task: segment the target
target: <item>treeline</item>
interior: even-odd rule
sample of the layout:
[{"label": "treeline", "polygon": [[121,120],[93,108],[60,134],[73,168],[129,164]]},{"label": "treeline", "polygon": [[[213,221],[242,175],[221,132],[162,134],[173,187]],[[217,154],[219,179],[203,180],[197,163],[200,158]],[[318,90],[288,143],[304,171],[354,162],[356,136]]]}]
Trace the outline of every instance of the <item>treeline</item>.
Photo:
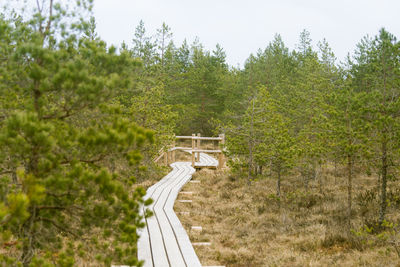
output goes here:
[{"label": "treeline", "polygon": [[[147,97],[153,97],[157,94],[159,100],[151,99],[155,109],[159,110],[160,105],[172,107],[173,112],[179,117],[167,118],[166,123],[172,124],[173,132],[186,135],[199,132],[205,135],[213,134],[215,127],[212,122],[211,118],[220,118],[226,108],[225,106],[230,96],[230,88],[234,80],[234,74],[229,68],[225,61],[226,57],[225,53],[219,45],[211,52],[206,50],[198,40],[189,45],[186,40],[178,47],[174,44],[170,27],[165,24],[153,35],[147,33],[142,20],[135,30],[131,51],[133,56],[142,60],[144,68],[138,77],[139,81],[139,94],[151,94]],[[159,118],[157,117],[154,122],[161,124]],[[156,94],[150,91],[158,87]],[[159,101],[159,105],[154,104]]]},{"label": "treeline", "polygon": [[241,173],[245,172],[249,183],[258,176],[266,173],[277,180],[276,195],[278,199],[282,197],[281,182],[287,174],[296,175],[303,180],[304,190],[309,191],[309,181],[320,181],[319,190],[323,192],[323,170],[332,166],[345,168],[345,177],[347,181],[347,214],[348,230],[354,229],[351,223],[352,215],[353,187],[361,173],[376,177],[376,190],[379,197],[379,209],[370,215],[377,223],[372,227],[379,228],[397,223],[387,219],[387,209],[391,204],[387,196],[390,185],[398,183],[400,136],[400,44],[395,37],[383,28],[374,38],[366,37],[361,40],[352,56],[348,56],[345,63],[336,64],[334,55],[326,41],[318,42],[318,51],[313,50],[309,34],[306,30],[301,33],[298,48],[292,51],[286,48],[279,35],[265,49],[249,57],[244,68],[237,76],[237,91],[241,94],[233,108],[227,110],[224,119],[225,124],[220,127],[227,135],[227,151],[232,168]]}]

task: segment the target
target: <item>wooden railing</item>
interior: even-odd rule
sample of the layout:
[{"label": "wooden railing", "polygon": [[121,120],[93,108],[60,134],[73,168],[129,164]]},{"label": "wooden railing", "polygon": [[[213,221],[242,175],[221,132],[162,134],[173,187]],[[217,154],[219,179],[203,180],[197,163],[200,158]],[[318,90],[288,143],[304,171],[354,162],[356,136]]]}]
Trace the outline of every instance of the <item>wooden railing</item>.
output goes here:
[{"label": "wooden railing", "polygon": [[[167,150],[163,152],[164,148],[160,150],[160,155],[153,162],[159,162],[164,157],[164,164],[168,165],[176,161],[176,150],[188,152],[192,155],[191,161],[192,163],[192,167],[196,167],[196,162],[200,161],[200,153],[206,153],[217,154],[218,162],[218,168],[223,168],[225,161],[224,155],[222,150],[221,150],[225,143],[225,138],[224,134],[221,134],[217,137],[203,137],[199,134],[192,134],[192,136],[175,136],[172,145]],[[202,149],[201,143],[202,139],[204,141],[218,141],[218,147],[214,149]],[[176,140],[185,140],[183,139],[192,140],[191,147],[176,147]]]}]

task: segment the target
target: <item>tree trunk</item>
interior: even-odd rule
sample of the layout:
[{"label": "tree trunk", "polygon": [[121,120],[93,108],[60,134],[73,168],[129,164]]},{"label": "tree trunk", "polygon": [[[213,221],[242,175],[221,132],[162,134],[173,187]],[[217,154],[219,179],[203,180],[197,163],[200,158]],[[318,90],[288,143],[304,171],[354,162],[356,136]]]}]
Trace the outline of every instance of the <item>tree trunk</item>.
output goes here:
[{"label": "tree trunk", "polygon": [[278,169],[277,176],[278,176],[277,183],[277,193],[276,193],[278,198],[282,197],[281,196],[281,189],[280,191],[281,183],[281,171],[282,170]]},{"label": "tree trunk", "polygon": [[335,157],[334,164],[334,183],[336,186],[337,182],[338,173],[337,166],[337,160]]},{"label": "tree trunk", "polygon": [[22,249],[22,253],[21,257],[22,263],[24,267],[28,267],[29,266],[34,255],[33,252],[33,245],[35,233],[34,224],[36,217],[36,209],[37,208],[33,207],[29,210],[31,215],[28,219],[23,225],[22,228],[22,234],[24,238],[23,240]]},{"label": "tree trunk", "polygon": [[352,205],[352,187],[353,169],[353,165],[352,158],[349,154],[347,158],[348,180],[348,207],[347,216],[348,230],[352,229],[351,228],[351,223]]},{"label": "tree trunk", "polygon": [[382,163],[381,170],[381,194],[380,205],[379,220],[379,224],[382,224],[385,218],[387,202],[387,197],[386,193],[387,185],[387,173],[388,169],[387,154],[387,146],[386,135],[384,135],[382,143],[382,148],[381,165]]},{"label": "tree trunk", "polygon": [[252,183],[251,182],[252,175],[253,161],[253,155],[254,137],[254,99],[252,99],[252,105],[251,122],[250,129],[249,148],[249,153],[248,172],[248,184]]},{"label": "tree trunk", "polygon": [[317,170],[317,175],[319,183],[319,191],[321,195],[323,192],[323,183],[322,178],[323,180],[322,170],[322,166],[320,163]]}]

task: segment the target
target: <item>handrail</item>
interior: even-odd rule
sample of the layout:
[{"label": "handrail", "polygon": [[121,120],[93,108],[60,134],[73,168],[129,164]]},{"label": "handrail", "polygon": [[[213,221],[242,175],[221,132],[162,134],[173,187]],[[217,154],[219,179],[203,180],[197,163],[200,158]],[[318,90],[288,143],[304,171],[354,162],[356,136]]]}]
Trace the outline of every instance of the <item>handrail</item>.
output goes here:
[{"label": "handrail", "polygon": [[[195,167],[195,163],[200,160],[200,153],[214,153],[219,154],[218,157],[219,164],[218,165],[219,168],[224,165],[224,161],[223,149],[201,149],[201,140],[205,140],[218,141],[218,146],[216,147],[214,143],[214,148],[216,148],[223,146],[225,142],[225,135],[220,133],[219,137],[201,137],[199,133],[198,135],[193,134],[192,136],[175,136],[174,140],[173,140],[172,144],[166,147],[165,146],[159,151],[160,155],[153,160],[156,164],[160,159],[164,157],[164,165],[168,166],[170,163],[175,162],[176,156],[175,158],[176,152],[174,151],[179,150],[191,153],[192,155],[192,167]],[[175,145],[177,139],[187,139],[191,140],[191,147],[176,147]]]},{"label": "handrail", "polygon": [[174,148],[170,148],[168,151],[183,150],[190,150],[193,148],[191,147],[172,147]]},{"label": "handrail", "polygon": [[165,146],[163,146],[158,152],[159,156],[158,157],[154,157],[153,160],[154,163],[156,163],[161,159],[165,152],[164,153]]},{"label": "handrail", "polygon": [[154,161],[154,163],[156,163],[163,157],[165,152],[162,153],[158,156],[160,157],[157,157]]},{"label": "handrail", "polygon": [[210,140],[221,141],[224,139],[220,137],[206,137],[190,136],[175,136],[176,139],[185,139],[202,140]]},{"label": "handrail", "polygon": [[194,153],[222,153],[222,150],[207,150],[197,149],[193,149],[195,150],[190,150]]},{"label": "handrail", "polygon": [[192,136],[175,136],[176,139],[192,139]]},{"label": "handrail", "polygon": [[222,153],[222,150],[214,150],[198,149],[193,149],[190,147],[174,147],[172,148],[171,148],[167,151],[169,152],[177,150],[190,151],[196,153],[200,152],[201,153]]}]

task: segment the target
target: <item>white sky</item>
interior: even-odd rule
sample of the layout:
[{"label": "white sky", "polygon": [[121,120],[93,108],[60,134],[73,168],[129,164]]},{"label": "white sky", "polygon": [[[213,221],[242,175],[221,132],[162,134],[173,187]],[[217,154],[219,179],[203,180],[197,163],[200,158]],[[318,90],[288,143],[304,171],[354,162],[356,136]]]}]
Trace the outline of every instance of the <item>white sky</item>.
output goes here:
[{"label": "white sky", "polygon": [[304,28],[310,31],[314,46],[320,40],[326,38],[336,55],[339,61],[355,49],[357,43],[367,34],[372,36],[376,35],[382,26],[400,39],[400,0],[263,0],[144,0],[94,0],[95,4],[94,12],[97,22],[97,29],[100,37],[110,44],[120,45],[124,40],[131,47],[134,31],[140,20],[144,21],[147,33],[153,35],[164,22],[172,28],[174,42],[178,47],[185,38],[191,43],[197,36],[205,47],[211,51],[218,42],[226,51],[228,63],[234,66],[242,65],[251,53],[255,53],[260,48],[264,49],[277,33],[281,35],[287,47],[294,49],[300,33]]}]

